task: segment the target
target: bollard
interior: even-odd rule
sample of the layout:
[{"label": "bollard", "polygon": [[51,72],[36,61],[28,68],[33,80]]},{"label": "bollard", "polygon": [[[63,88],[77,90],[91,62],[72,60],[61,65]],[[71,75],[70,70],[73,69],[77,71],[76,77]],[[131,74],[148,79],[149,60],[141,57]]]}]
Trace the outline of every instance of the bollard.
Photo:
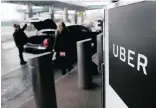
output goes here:
[{"label": "bollard", "polygon": [[91,65],[92,61],[91,52],[91,39],[87,39],[85,40],[84,40],[77,42],[77,48],[78,64],[78,84],[79,88],[86,89],[87,89],[91,88],[93,83],[92,82],[92,70]]},{"label": "bollard", "polygon": [[103,62],[103,34],[102,33],[98,35],[97,38],[97,49],[98,63],[98,71],[101,72],[101,65]]},{"label": "bollard", "polygon": [[33,58],[29,60],[28,61],[28,65],[30,73],[31,71],[32,79],[32,83],[34,95],[35,100],[37,108],[57,108],[56,98],[55,87],[54,80],[54,76],[52,70],[52,55],[53,54],[49,53],[47,54],[46,54]]}]

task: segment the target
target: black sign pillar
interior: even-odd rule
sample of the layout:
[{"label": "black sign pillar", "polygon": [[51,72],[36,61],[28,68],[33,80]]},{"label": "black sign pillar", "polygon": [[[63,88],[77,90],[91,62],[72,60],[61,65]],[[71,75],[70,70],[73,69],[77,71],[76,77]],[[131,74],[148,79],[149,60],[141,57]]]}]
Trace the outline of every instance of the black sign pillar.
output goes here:
[{"label": "black sign pillar", "polygon": [[106,59],[105,65],[105,69],[106,73],[109,72],[109,84],[115,91],[125,104],[130,108],[149,108],[156,107],[156,70],[155,66],[156,56],[156,47],[155,49],[156,43],[156,1],[144,1],[135,3],[112,8],[108,9],[108,24],[105,30],[105,38],[109,44],[105,43],[105,61]]}]

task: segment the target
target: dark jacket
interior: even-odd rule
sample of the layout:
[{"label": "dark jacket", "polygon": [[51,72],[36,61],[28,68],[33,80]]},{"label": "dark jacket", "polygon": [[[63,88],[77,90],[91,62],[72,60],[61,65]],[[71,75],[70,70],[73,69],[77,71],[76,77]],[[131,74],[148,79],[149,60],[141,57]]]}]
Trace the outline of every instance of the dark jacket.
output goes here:
[{"label": "dark jacket", "polygon": [[57,30],[56,32],[55,36],[56,34],[56,43],[54,48],[56,52],[61,52],[62,51],[68,53],[72,52],[71,51],[72,43],[71,36],[68,30],[63,30],[62,33],[59,33]]},{"label": "dark jacket", "polygon": [[[61,34],[57,31],[56,30],[55,37],[55,42],[54,49],[56,53],[56,58],[55,62],[59,68],[66,68],[71,66],[72,62],[72,58],[73,54],[72,51],[73,51],[72,49],[73,45],[73,41],[71,37],[73,37],[69,34],[71,33],[67,30],[63,30]],[[65,56],[61,57],[63,56],[60,56],[60,52],[65,52]]]},{"label": "dark jacket", "polygon": [[25,28],[26,30],[27,24],[25,24],[24,27],[18,30],[15,30],[13,34],[14,40],[17,47],[23,46],[28,42],[28,38],[24,32]]}]

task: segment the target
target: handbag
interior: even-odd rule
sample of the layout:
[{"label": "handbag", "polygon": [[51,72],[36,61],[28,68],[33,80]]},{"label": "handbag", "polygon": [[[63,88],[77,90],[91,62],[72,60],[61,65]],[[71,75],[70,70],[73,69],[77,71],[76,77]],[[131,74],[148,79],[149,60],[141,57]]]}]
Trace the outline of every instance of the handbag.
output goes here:
[{"label": "handbag", "polygon": [[66,53],[64,52],[60,52],[60,54],[58,54],[62,57],[65,57],[66,55]]}]

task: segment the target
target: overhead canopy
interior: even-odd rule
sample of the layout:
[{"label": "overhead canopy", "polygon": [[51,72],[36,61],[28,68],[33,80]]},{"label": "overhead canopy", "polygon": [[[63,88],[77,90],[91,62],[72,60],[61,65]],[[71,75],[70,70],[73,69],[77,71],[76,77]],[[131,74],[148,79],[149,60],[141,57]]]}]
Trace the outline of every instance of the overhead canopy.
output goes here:
[{"label": "overhead canopy", "polygon": [[5,3],[10,3],[21,4],[28,5],[26,4],[31,4],[37,6],[52,6],[58,8],[68,8],[68,10],[73,10],[82,11],[87,10],[87,7],[86,7],[82,5],[71,3],[62,1],[54,0],[46,0],[42,1],[38,0],[31,0],[27,1],[21,0],[3,0],[0,2]]},{"label": "overhead canopy", "polygon": [[[41,7],[43,8],[33,9],[33,12],[34,14],[37,13],[49,12],[49,8],[45,7]],[[28,10],[29,9],[20,9],[16,11],[20,12],[29,13]],[[54,8],[54,11],[60,11],[61,9]]]},{"label": "overhead canopy", "polygon": [[102,9],[107,5],[91,5],[87,6],[88,10],[101,9]]}]

